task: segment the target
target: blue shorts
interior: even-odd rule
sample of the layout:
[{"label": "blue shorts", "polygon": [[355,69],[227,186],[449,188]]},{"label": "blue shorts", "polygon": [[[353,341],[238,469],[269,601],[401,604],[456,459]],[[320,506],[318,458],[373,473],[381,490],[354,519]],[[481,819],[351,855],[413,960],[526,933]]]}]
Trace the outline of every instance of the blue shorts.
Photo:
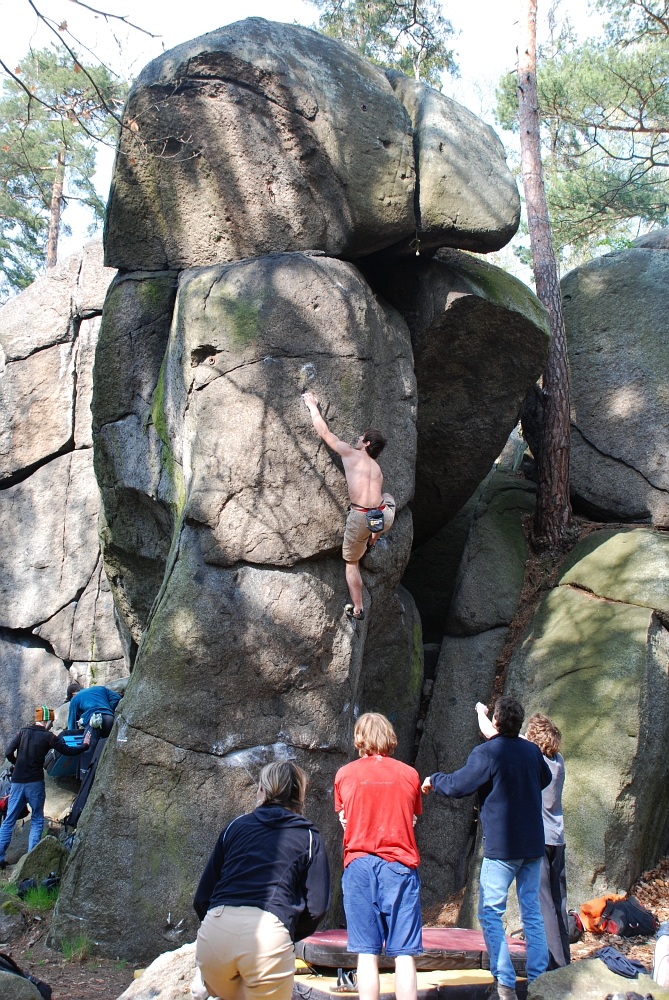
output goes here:
[{"label": "blue shorts", "polygon": [[374,855],[366,855],[354,859],[345,869],[342,880],[343,898],[348,930],[348,952],[378,955],[382,953],[384,943],[386,956],[419,955],[423,952],[420,900],[420,880],[417,868],[410,868],[399,862],[391,862]]}]

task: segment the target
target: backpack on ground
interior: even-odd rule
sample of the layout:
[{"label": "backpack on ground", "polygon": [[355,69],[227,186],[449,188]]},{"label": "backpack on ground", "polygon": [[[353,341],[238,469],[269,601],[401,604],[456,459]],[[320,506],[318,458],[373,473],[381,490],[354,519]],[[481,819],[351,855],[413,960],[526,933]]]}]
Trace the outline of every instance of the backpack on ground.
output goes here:
[{"label": "backpack on ground", "polygon": [[635,897],[629,897],[619,901],[609,901],[603,911],[601,923],[605,931],[622,937],[641,936],[648,937],[654,934],[659,926],[659,921],[653,913],[641,905]]},{"label": "backpack on ground", "polygon": [[570,910],[568,913],[568,931],[570,944],[574,944],[581,940],[585,930],[583,922],[579,914],[576,910]]},{"label": "backpack on ground", "polygon": [[7,972],[16,975],[29,981],[35,986],[44,1000],[52,1000],[52,989],[49,985],[33,976],[23,971],[10,956],[0,952],[0,971]]},{"label": "backpack on ground", "polygon": [[603,895],[587,901],[580,906],[580,917],[584,927],[585,931],[596,933],[604,933],[605,928],[601,924],[601,919],[605,908],[609,901],[618,901],[626,898],[625,894],[607,893]]}]

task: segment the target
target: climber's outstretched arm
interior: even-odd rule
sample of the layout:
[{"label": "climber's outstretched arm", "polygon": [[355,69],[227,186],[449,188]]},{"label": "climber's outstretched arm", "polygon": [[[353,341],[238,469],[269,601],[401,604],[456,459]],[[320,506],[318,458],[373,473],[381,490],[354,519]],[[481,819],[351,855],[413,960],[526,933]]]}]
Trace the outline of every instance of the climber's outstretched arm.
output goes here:
[{"label": "climber's outstretched arm", "polygon": [[333,450],[342,456],[351,454],[356,451],[351,445],[346,442],[340,440],[334,433],[330,431],[325,420],[321,414],[319,408],[319,401],[315,394],[309,392],[305,392],[302,397],[310,412],[314,428],[323,441]]}]

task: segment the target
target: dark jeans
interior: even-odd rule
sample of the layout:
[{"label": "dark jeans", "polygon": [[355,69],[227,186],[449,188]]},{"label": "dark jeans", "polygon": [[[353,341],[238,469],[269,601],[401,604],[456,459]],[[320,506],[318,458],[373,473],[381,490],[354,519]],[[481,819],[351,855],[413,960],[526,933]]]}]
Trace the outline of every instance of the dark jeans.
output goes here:
[{"label": "dark jeans", "polygon": [[570,963],[570,953],[567,906],[566,873],[566,845],[545,845],[545,853],[542,864],[540,891],[540,902],[549,952],[549,970],[565,966]]},{"label": "dark jeans", "polygon": [[108,737],[113,725],[114,719],[114,715],[102,714],[102,728],[93,728],[90,724],[86,726],[84,733],[84,740],[86,737],[86,733],[90,732],[90,744],[88,748],[79,758],[79,777],[83,779],[89,767],[94,755],[97,744],[99,739]]}]

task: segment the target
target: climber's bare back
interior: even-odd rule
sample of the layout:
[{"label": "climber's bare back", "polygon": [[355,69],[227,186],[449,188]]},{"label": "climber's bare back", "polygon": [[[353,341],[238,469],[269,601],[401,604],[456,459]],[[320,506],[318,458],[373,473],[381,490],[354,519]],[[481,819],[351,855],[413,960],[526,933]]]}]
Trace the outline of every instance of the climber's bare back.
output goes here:
[{"label": "climber's bare back", "polygon": [[350,500],[354,505],[370,508],[378,507],[382,501],[383,474],[378,463],[367,454],[363,442],[362,434],[355,446],[346,445],[346,450],[340,451],[344,467]]}]

